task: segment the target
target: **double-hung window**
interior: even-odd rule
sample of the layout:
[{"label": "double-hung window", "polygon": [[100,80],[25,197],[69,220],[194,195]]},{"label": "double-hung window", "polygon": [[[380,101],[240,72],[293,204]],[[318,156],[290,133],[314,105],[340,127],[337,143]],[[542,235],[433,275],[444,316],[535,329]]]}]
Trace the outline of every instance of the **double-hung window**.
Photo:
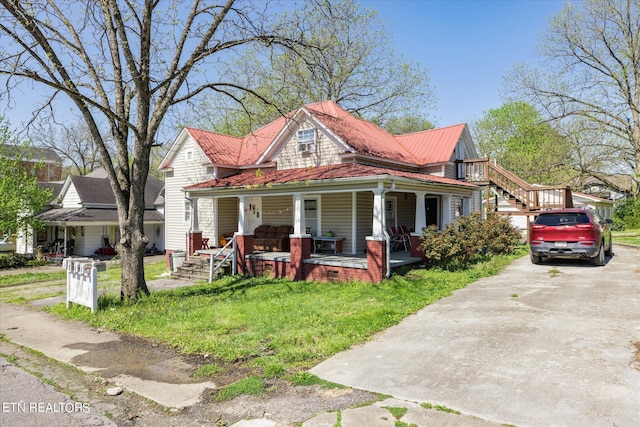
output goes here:
[{"label": "double-hung window", "polygon": [[297,131],[298,152],[315,152],[316,146],[316,133],[315,129],[311,128],[312,129],[301,129]]}]

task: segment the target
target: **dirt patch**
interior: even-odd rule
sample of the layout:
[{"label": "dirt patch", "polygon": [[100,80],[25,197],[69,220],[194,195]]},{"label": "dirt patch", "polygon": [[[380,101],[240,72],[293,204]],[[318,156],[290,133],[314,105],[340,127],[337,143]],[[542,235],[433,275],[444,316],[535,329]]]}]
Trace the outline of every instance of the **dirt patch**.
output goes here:
[{"label": "dirt patch", "polygon": [[638,371],[639,369],[640,371],[640,342],[632,343],[632,344],[635,348],[634,357],[632,363]]},{"label": "dirt patch", "polygon": [[[88,356],[94,358],[92,363],[99,362],[104,370],[98,374],[88,374],[74,367],[59,363],[9,342],[0,341],[0,353],[7,356],[11,363],[23,369],[41,376],[78,402],[89,403],[93,409],[107,415],[119,426],[151,426],[178,425],[187,427],[209,425],[224,427],[248,418],[268,418],[274,420],[278,426],[295,426],[324,411],[338,411],[378,400],[377,394],[348,388],[340,389],[326,389],[319,386],[294,386],[282,379],[268,380],[264,392],[257,396],[239,396],[227,402],[214,402],[216,390],[205,391],[201,403],[182,410],[169,410],[134,393],[126,391],[118,396],[109,396],[105,391],[115,383],[103,374],[115,375],[117,362],[95,359],[95,354]],[[162,366],[178,367],[179,374],[171,374],[175,380],[196,382],[190,375],[202,363],[212,363],[207,358],[178,355],[179,362],[168,364],[167,360],[175,360],[176,351],[163,345],[149,346],[149,341],[126,337],[124,346],[114,344],[113,350],[126,351],[136,344],[140,348],[121,358],[112,352],[112,359],[129,360],[148,354],[157,367],[145,371],[142,367],[135,372],[143,371],[153,379],[164,381],[160,371]],[[248,376],[240,365],[236,371],[232,365],[227,365],[225,375],[202,379],[219,384]],[[89,353],[98,353],[98,348],[90,349]],[[110,352],[101,351],[104,355]]]},{"label": "dirt patch", "polygon": [[[100,343],[77,343],[66,347],[85,351],[85,353],[74,357],[71,361],[74,366],[86,366],[100,369],[99,374],[102,378],[110,379],[122,374],[146,380],[174,384],[187,384],[212,381],[219,387],[232,383],[257,373],[239,363],[230,363],[210,357],[198,355],[185,355],[167,345],[142,338],[129,336],[121,336],[119,340]],[[214,377],[196,378],[196,372],[200,366],[214,364],[219,368],[219,372]]]}]

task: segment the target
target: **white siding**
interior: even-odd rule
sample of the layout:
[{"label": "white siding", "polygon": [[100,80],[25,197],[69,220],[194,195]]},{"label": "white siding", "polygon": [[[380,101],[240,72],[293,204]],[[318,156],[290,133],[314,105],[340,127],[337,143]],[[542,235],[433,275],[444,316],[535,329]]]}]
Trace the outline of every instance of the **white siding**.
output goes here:
[{"label": "white siding", "polygon": [[372,192],[359,192],[357,195],[357,227],[356,246],[358,254],[365,251],[366,245],[366,236],[370,236],[372,234],[373,220],[373,212],[374,198]]},{"label": "white siding", "polygon": [[237,231],[238,219],[238,198],[219,198],[217,202],[218,211],[217,215],[218,225],[217,229],[218,231],[218,237],[215,244],[219,246],[220,244],[220,237]]},{"label": "white siding", "polygon": [[415,224],[415,210],[416,196],[412,193],[392,193],[388,194],[397,198],[396,224],[388,224],[388,226],[394,225],[398,227],[402,225],[406,226],[410,229],[413,229]]},{"label": "white siding", "polygon": [[343,252],[350,253],[352,246],[352,193],[331,193],[322,195],[321,200],[321,212],[320,212],[322,227],[320,231],[321,235],[326,235],[327,231],[332,231],[333,235],[337,237],[344,237],[343,246]]},{"label": "white siding", "polygon": [[[166,250],[186,250],[186,234],[189,230],[190,224],[184,221],[183,215],[185,195],[181,190],[183,187],[210,179],[211,175],[203,164],[208,161],[189,136],[176,154],[172,166],[174,170],[165,174],[165,234]],[[210,200],[199,199],[199,217],[201,230],[212,230],[213,224],[213,208]],[[185,156],[186,150],[192,150],[195,160],[187,162]]]},{"label": "white siding", "polygon": [[[445,165],[444,170],[445,168],[444,175],[445,177],[453,179],[457,179],[457,162],[456,164],[457,157],[457,153],[454,152],[449,160],[449,164]],[[462,141],[458,141],[458,146],[460,146]]]},{"label": "white siding", "polygon": [[74,185],[70,184],[68,188],[62,201],[62,208],[78,208],[82,206],[80,198]]},{"label": "white siding", "polygon": [[312,153],[302,153],[298,151],[297,136],[297,129],[309,129],[315,126],[308,120],[301,123],[300,127],[296,129],[287,137],[281,150],[275,158],[278,169],[286,169],[299,168],[341,163],[340,155],[343,151],[324,133],[322,129],[317,129],[316,138],[316,151]]},{"label": "white siding", "polygon": [[293,196],[289,195],[284,195],[284,196],[262,197],[262,205],[261,224],[277,226],[280,225],[286,225],[293,226],[294,222],[293,201]]},{"label": "white siding", "polygon": [[[84,233],[84,237],[79,238],[84,242],[80,243],[81,248],[76,247],[76,254],[79,255],[86,256],[93,255],[99,248],[103,247],[103,226],[85,226]],[[110,241],[111,245],[115,245],[116,242]],[[77,253],[79,249],[82,253]]]}]

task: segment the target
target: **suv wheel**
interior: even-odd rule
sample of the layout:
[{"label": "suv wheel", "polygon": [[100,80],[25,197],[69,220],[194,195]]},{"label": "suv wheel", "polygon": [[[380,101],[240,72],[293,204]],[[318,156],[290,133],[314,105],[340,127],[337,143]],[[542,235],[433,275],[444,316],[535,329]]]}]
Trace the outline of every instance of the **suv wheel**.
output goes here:
[{"label": "suv wheel", "polygon": [[605,252],[604,245],[605,244],[601,243],[599,248],[598,255],[594,258],[593,259],[593,264],[597,266],[604,266],[605,264]]},{"label": "suv wheel", "polygon": [[530,258],[532,263],[537,265],[542,263],[542,257],[537,255],[531,254],[530,253]]},{"label": "suv wheel", "polygon": [[609,247],[608,248],[605,252],[605,255],[611,257],[613,255],[612,244],[612,238],[609,243]]}]

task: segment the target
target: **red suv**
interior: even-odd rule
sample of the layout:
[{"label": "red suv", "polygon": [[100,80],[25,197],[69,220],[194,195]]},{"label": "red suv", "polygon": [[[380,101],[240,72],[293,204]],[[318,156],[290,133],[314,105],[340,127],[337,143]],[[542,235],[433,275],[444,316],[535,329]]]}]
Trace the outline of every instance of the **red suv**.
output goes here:
[{"label": "red suv", "polygon": [[605,256],[612,256],[612,243],[610,226],[611,220],[603,220],[595,211],[588,209],[557,209],[540,212],[532,226],[530,232],[531,261],[535,264],[540,264],[543,258],[590,258],[595,265],[601,266],[605,264]]}]

